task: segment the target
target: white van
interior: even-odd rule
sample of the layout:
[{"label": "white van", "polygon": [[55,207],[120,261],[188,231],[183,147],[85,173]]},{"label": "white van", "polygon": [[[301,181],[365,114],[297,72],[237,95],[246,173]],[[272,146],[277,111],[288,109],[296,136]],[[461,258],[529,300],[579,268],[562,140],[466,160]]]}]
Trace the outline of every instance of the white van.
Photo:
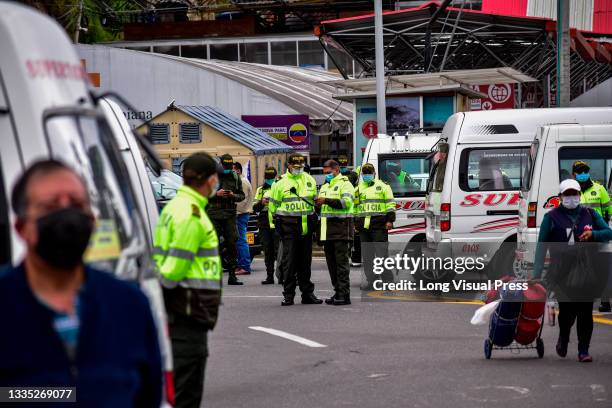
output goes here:
[{"label": "white van", "polygon": [[[612,108],[558,108],[554,109],[526,109],[468,112],[454,114],[447,121],[442,133],[429,184],[425,211],[427,244],[423,251],[426,256],[457,257],[483,257],[483,263],[488,264],[487,273],[492,279],[513,272],[516,246],[520,195],[532,143],[538,127],[550,124],[574,123],[587,124],[599,124],[612,121]],[[425,278],[432,280],[450,279],[455,273],[448,270],[440,271],[424,271]]]},{"label": "white van", "polygon": [[612,180],[612,125],[559,125],[555,126],[545,126],[539,129],[530,149],[530,154],[519,206],[519,220],[516,257],[521,263],[520,272],[529,272],[533,267],[536,245],[540,226],[544,216],[549,210],[559,205],[558,190],[559,183],[564,179],[572,177],[572,164],[579,160],[587,162],[590,168],[591,179],[603,185],[610,191]]},{"label": "white van", "polygon": [[[0,2],[0,112],[0,264],[21,262],[25,248],[11,227],[15,220],[9,205],[9,195],[16,180],[32,162],[46,158],[55,158],[73,166],[86,182],[92,207],[97,223],[87,255],[87,261],[114,272],[120,278],[140,283],[149,277],[155,276],[146,224],[130,182],[130,176],[109,123],[101,109],[97,107],[87,88],[87,76],[67,35],[55,21],[31,8],[11,2]],[[165,335],[166,327],[157,320],[160,339]],[[150,298],[155,317],[160,316],[154,300]]]},{"label": "white van", "polygon": [[440,138],[440,133],[420,133],[401,136],[394,135],[392,136],[380,135],[376,138],[370,139],[365,150],[362,164],[369,163],[373,164],[377,172],[377,177],[391,185],[396,204],[396,221],[393,228],[389,232],[389,241],[393,243],[425,242],[424,202],[431,164],[432,150]]}]

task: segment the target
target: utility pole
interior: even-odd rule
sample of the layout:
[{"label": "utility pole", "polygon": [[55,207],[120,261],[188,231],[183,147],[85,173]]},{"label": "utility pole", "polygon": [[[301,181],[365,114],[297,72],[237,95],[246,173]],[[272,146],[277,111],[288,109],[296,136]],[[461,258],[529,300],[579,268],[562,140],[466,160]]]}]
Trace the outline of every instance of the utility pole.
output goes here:
[{"label": "utility pole", "polygon": [[78,45],[81,27],[81,23],[83,8],[83,0],[79,0],[78,13],[76,22],[76,26],[74,34],[74,43]]},{"label": "utility pole", "polygon": [[383,29],[382,6],[382,0],[374,0],[375,10],[375,57],[376,79],[376,95],[377,117],[377,122],[378,134],[387,134],[386,117],[385,84],[384,44]]},{"label": "utility pole", "polygon": [[570,22],[570,0],[557,0],[557,91],[556,99],[558,107],[568,107],[570,103]]}]

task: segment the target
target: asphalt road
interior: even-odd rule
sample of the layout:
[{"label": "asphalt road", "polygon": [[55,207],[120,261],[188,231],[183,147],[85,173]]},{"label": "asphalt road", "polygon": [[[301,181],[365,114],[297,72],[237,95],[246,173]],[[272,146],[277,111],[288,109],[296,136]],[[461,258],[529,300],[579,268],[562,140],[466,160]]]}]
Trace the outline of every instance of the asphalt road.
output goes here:
[{"label": "asphalt road", "polygon": [[[485,326],[470,326],[469,321],[477,304],[390,301],[380,302],[362,301],[358,287],[360,271],[352,270],[353,304],[349,306],[309,305],[280,306],[281,285],[259,285],[265,274],[262,261],[257,259],[254,264],[254,274],[243,278],[245,286],[225,287],[219,324],[210,336],[208,365],[203,406],[208,407],[410,407],[462,408],[493,407],[552,407],[557,408],[612,407],[612,316],[601,316],[595,325],[591,350],[594,360],[590,365],[576,362],[576,340],[573,336],[567,359],[558,358],[554,350],[559,327],[545,326],[543,336],[546,348],[544,359],[538,359],[535,350],[523,350],[520,354],[494,350],[492,360],[484,360],[483,345],[487,330]],[[327,297],[331,289],[324,259],[313,260],[313,279],[318,297]],[[274,329],[318,343],[304,344],[262,330]]]}]

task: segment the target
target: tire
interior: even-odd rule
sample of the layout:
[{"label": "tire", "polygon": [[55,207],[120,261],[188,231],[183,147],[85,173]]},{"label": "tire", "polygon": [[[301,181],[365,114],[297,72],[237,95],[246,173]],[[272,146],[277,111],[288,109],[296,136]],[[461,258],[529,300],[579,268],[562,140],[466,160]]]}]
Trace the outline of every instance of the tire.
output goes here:
[{"label": "tire", "polygon": [[496,253],[491,261],[487,266],[487,275],[489,279],[498,279],[506,275],[515,275],[516,268],[515,259],[516,241],[505,241]]},{"label": "tire", "polygon": [[[412,276],[415,281],[422,281],[426,283],[432,282],[451,282],[455,278],[456,274],[453,270],[438,272],[439,271],[421,270],[416,270]],[[407,249],[404,249],[403,255],[406,254],[413,257],[419,257],[421,254],[420,249],[417,249],[411,253],[408,253]],[[423,246],[427,244],[423,236],[421,239],[412,240],[409,244],[420,244]]]},{"label": "tire", "polygon": [[491,358],[492,352],[492,344],[490,340],[490,339],[486,338],[484,342],[484,354],[486,359],[488,360]]},{"label": "tire", "polygon": [[543,358],[544,354],[544,344],[541,338],[537,338],[536,341],[536,347],[538,358]]}]

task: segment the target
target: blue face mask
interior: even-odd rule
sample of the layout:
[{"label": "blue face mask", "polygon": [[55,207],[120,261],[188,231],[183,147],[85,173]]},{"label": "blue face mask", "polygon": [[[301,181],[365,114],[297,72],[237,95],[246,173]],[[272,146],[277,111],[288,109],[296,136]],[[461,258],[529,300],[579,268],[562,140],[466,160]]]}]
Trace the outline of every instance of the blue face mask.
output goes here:
[{"label": "blue face mask", "polygon": [[340,170],[342,174],[343,172],[343,174],[347,172],[348,172],[348,168],[346,167],[341,167]]},{"label": "blue face mask", "polygon": [[585,173],[576,174],[576,181],[581,182],[585,182],[589,180],[590,178],[590,174],[589,172],[585,172]]},{"label": "blue face mask", "polygon": [[233,171],[231,169],[224,169],[224,174],[229,174]]},{"label": "blue face mask", "polygon": [[374,175],[372,174],[364,174],[363,173],[362,178],[365,183],[369,183],[373,181],[374,179]]},{"label": "blue face mask", "polygon": [[325,177],[325,181],[329,183],[330,182],[332,181],[334,177],[335,177],[333,173],[327,173]]},{"label": "blue face mask", "polygon": [[265,179],[265,183],[271,186],[274,182],[274,179]]}]

